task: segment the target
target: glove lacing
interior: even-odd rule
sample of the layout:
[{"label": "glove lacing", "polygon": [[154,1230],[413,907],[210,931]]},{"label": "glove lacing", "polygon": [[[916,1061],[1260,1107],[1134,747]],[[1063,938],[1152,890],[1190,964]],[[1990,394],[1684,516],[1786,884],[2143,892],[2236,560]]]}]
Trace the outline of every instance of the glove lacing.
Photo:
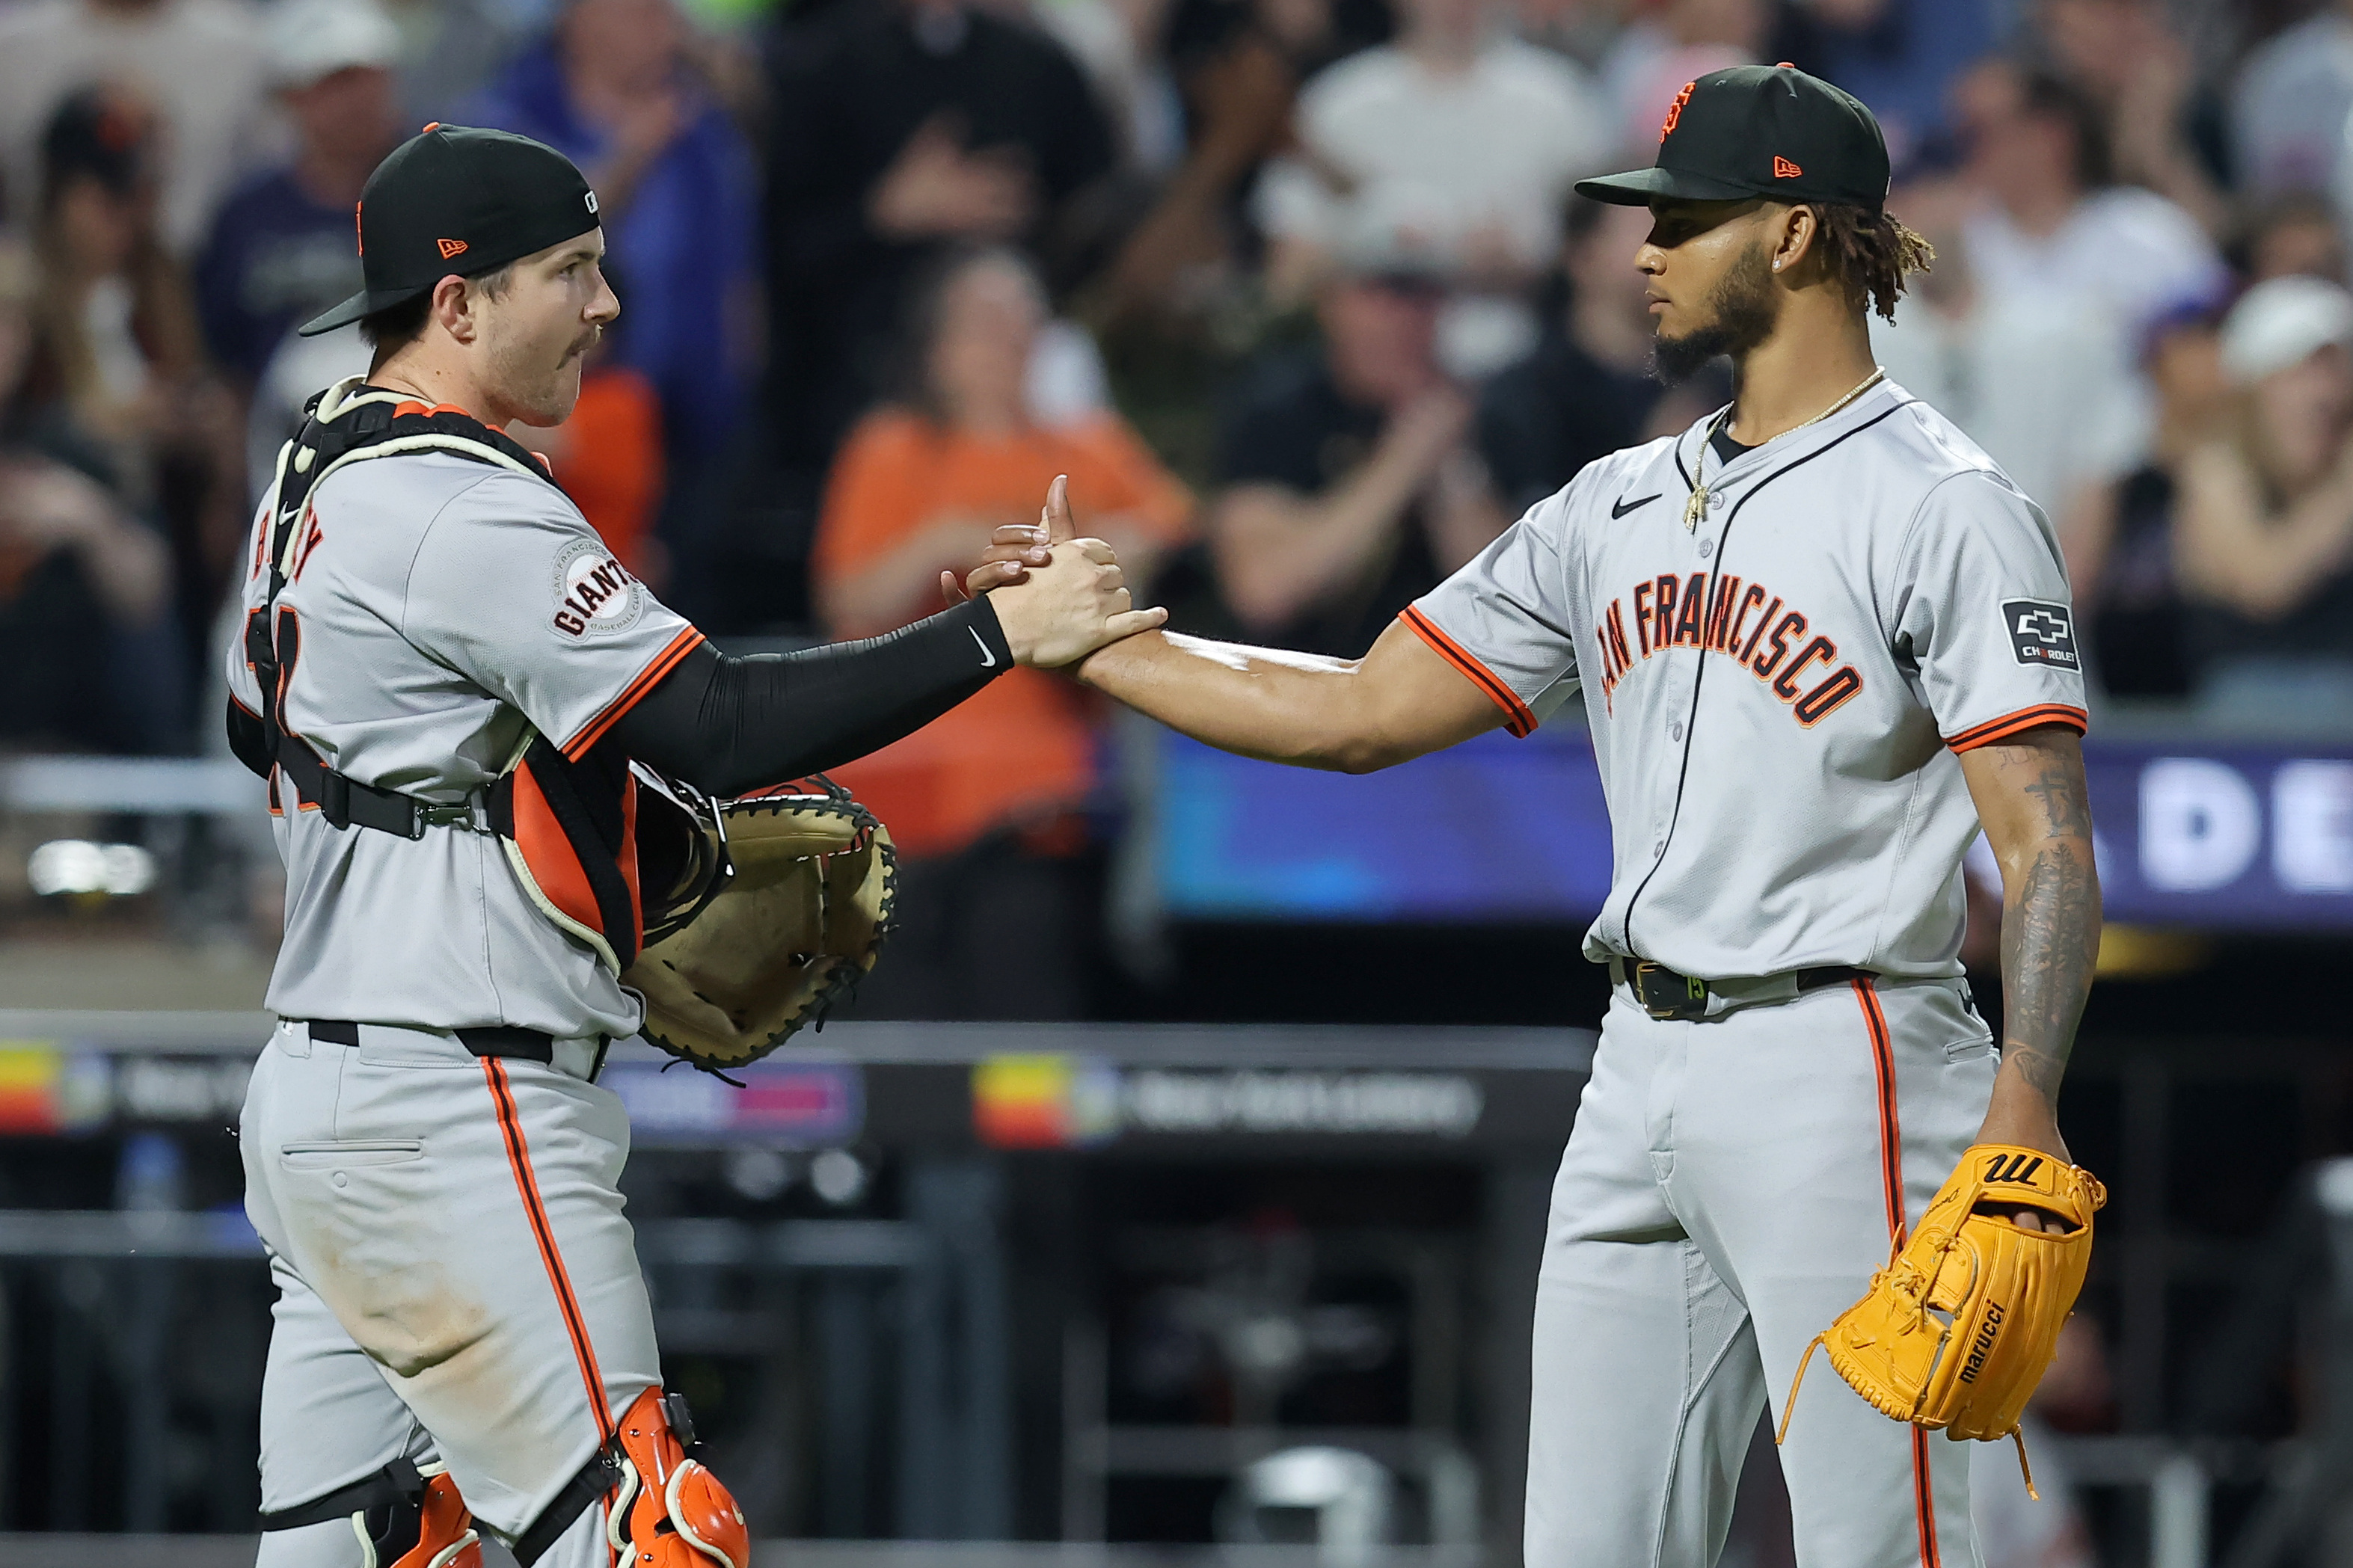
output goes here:
[{"label": "glove lacing", "polygon": [[[1961,1229],[1956,1226],[1931,1255],[1930,1267],[1926,1270],[1903,1258],[1900,1244],[1891,1243],[1890,1267],[1873,1272],[1868,1294],[1878,1295],[1884,1281],[1889,1291],[1912,1303],[1912,1321],[1898,1326],[1897,1334],[1907,1334],[1926,1329],[1930,1313],[1927,1298],[1934,1280],[1940,1276],[1945,1258],[1959,1244]],[[1809,1341],[1796,1372],[1775,1436],[1777,1447],[1784,1442],[1802,1381],[1814,1351],[1827,1343],[1828,1328]],[[2034,1482],[2021,1425],[2014,1425],[2008,1435],[2014,1443],[2024,1483],[2031,1500],[2042,1501]],[[1909,1415],[1882,1408],[1883,1413],[1898,1419],[1909,1420]]]}]

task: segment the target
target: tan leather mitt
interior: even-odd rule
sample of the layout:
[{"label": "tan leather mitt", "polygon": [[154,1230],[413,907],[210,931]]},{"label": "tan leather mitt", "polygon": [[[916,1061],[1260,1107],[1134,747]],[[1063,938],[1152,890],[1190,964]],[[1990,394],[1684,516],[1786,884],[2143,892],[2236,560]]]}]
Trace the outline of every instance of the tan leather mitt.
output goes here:
[{"label": "tan leather mitt", "polygon": [[705,1070],[741,1067],[769,1053],[804,1026],[821,1023],[828,1008],[872,968],[889,926],[896,891],[894,853],[884,826],[844,790],[819,777],[725,801],[697,798],[641,772],[638,826],[645,912],[645,945],[621,979],[647,999],[646,1038]]},{"label": "tan leather mitt", "polygon": [[[2056,1340],[2085,1279],[2093,1237],[2093,1215],[2107,1201],[2105,1186],[2087,1172],[2034,1150],[1982,1143],[1969,1149],[1892,1263],[1873,1275],[1867,1293],[1808,1345],[1786,1405],[1778,1436],[1785,1436],[1807,1362],[1819,1345],[1845,1381],[1883,1414],[1960,1438],[2017,1440],[2025,1464],[2019,1416],[2055,1354]],[[2070,1228],[2057,1233],[2027,1231],[2007,1215],[1977,1212],[1987,1204],[2027,1205],[2057,1217]]]}]

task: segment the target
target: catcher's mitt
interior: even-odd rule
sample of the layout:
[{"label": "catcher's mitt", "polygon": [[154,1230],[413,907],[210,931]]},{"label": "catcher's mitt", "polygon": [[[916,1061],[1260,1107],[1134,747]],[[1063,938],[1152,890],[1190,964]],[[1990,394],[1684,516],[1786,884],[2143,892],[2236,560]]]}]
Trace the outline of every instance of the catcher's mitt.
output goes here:
[{"label": "catcher's mitt", "polygon": [[804,1025],[820,1024],[828,1007],[873,967],[895,899],[895,859],[887,830],[844,790],[820,776],[722,802],[700,797],[641,771],[637,826],[646,925],[642,950],[621,978],[647,999],[644,1036],[660,1047],[706,1071],[741,1066],[766,1055]]},{"label": "catcher's mitt", "polygon": [[[1887,1267],[1874,1274],[1865,1296],[1807,1346],[1776,1439],[1786,1435],[1799,1384],[1816,1345],[1822,1346],[1839,1373],[1883,1414],[1963,1439],[2017,1439],[2022,1469],[2026,1459],[2018,1418],[2054,1355],[2057,1336],[2084,1280],[2092,1243],[2094,1213],[2106,1203],[2105,1188],[2090,1173],[2032,1149],[1984,1143],[1971,1148],[1931,1203],[1917,1228]],[[2059,1232],[2025,1230],[2006,1215],[1978,1212],[1980,1205],[2028,1206],[2055,1216],[2072,1228]]]}]

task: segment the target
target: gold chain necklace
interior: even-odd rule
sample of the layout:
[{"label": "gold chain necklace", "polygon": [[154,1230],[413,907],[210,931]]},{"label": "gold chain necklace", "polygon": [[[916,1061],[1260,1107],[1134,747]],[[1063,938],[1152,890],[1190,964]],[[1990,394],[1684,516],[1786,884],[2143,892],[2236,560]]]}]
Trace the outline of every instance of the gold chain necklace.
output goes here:
[{"label": "gold chain necklace", "polygon": [[[1687,531],[1694,531],[1709,503],[1710,491],[1704,479],[1704,464],[1715,437],[1725,429],[1732,416],[1734,405],[1727,405],[1710,425],[1694,462],[1694,485],[1683,519]],[[1823,411],[1791,429],[1800,429],[1823,420],[1842,410],[1884,378],[1884,369],[1876,367],[1872,374]]]}]

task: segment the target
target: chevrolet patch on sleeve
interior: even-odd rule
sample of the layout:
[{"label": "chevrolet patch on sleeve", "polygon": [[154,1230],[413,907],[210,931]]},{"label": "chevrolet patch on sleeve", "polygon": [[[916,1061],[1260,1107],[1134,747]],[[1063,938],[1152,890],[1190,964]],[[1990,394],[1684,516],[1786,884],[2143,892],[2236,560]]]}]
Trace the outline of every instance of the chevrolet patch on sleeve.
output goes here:
[{"label": "chevrolet patch on sleeve", "polygon": [[2017,661],[2023,665],[2042,665],[2075,672],[2080,668],[2070,608],[2064,605],[2021,599],[2004,602],[2002,609]]}]

